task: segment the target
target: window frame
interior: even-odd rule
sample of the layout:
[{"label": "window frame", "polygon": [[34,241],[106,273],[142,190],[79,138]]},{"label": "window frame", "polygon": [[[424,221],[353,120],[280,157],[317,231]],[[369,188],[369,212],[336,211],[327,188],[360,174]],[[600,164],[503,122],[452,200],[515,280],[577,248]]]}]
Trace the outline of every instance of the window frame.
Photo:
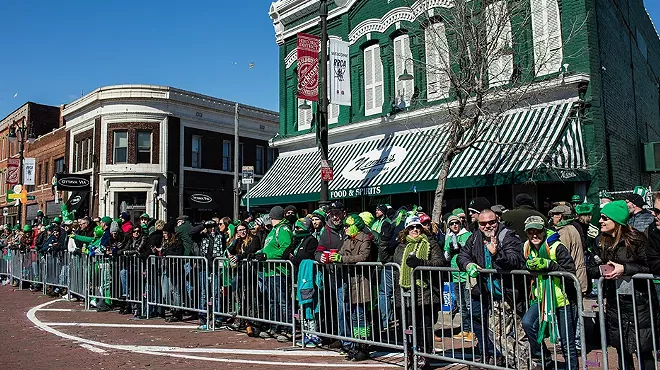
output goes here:
[{"label": "window frame", "polygon": [[255,174],[263,175],[265,172],[265,147],[260,145],[256,145],[255,152]]},{"label": "window frame", "polygon": [[[191,135],[191,168],[202,168],[202,152],[203,148],[202,147],[203,143],[201,135]],[[197,151],[194,150],[196,141],[197,143]]]},{"label": "window frame", "polygon": [[[382,109],[384,102],[384,85],[383,66],[380,48],[380,44],[376,43],[366,47],[363,51],[364,82],[365,116],[369,116],[377,114],[382,114]],[[367,107],[367,93],[369,89],[373,89],[372,97],[373,103],[372,107]],[[368,66],[371,70],[372,83],[368,83],[367,78],[367,70]],[[380,105],[377,104],[377,96],[379,92],[382,101]],[[380,81],[377,80],[377,67],[380,67]],[[370,65],[368,65],[369,62],[366,57],[369,52],[371,56]]]},{"label": "window frame", "polygon": [[[223,140],[222,153],[222,170],[230,172],[233,171],[233,152],[232,154],[233,145],[232,141],[228,140]],[[228,144],[228,153],[225,153],[225,148]]]},{"label": "window frame", "polygon": [[[135,135],[135,164],[151,164],[153,159],[152,148],[153,150],[153,132],[150,130],[136,130]],[[140,134],[148,134],[149,138],[149,142],[148,153],[149,157],[148,161],[140,161],[140,155],[146,153],[145,147],[140,147]]]},{"label": "window frame", "polygon": [[[113,132],[113,159],[112,164],[128,164],[129,160],[129,155],[128,151],[129,143],[129,134],[128,130],[117,130]],[[126,135],[125,139],[126,141],[126,146],[122,147],[118,146],[120,137],[119,139],[118,134],[122,134]],[[125,160],[122,162],[118,161],[118,149],[125,149]]]}]

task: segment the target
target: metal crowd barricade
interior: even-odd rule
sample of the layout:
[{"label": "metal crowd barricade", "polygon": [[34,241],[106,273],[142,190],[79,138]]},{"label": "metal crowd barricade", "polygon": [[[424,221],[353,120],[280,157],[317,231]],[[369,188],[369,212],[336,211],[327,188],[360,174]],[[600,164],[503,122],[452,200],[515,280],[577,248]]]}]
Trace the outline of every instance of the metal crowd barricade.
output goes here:
[{"label": "metal crowd barricade", "polygon": [[[201,284],[200,277],[209,277],[208,261],[203,257],[173,256],[162,257],[150,256],[147,262],[147,270],[146,303],[148,307],[153,306],[203,313],[207,313],[207,307],[200,307],[201,295]],[[146,314],[150,314],[148,308]]]},{"label": "metal crowd barricade", "polygon": [[69,253],[68,275],[68,284],[69,282],[68,290],[71,296],[76,296],[87,301],[89,290],[89,283],[88,279],[89,263],[88,256],[83,254],[75,254]]},{"label": "metal crowd barricade", "polygon": [[69,272],[70,254],[66,251],[60,251],[56,252],[45,254],[42,260],[44,262],[43,267],[43,272],[42,281],[44,284],[44,293],[46,289],[46,286],[50,286],[63,288],[67,288],[69,284],[68,280]]},{"label": "metal crowd barricade", "polygon": [[20,281],[22,277],[22,257],[19,251],[14,249],[9,250],[10,260],[10,276],[15,280],[19,282],[19,289],[22,285]]},{"label": "metal crowd barricade", "polygon": [[408,299],[398,283],[401,267],[392,263],[384,265],[374,262],[351,264],[320,264],[315,262],[313,272],[315,290],[312,302],[300,305],[300,311],[303,340],[307,341],[314,336],[337,339],[346,347],[352,343],[402,351],[407,359],[408,341],[405,332],[409,319],[405,314],[403,302]]},{"label": "metal crowd barricade", "polygon": [[142,304],[144,284],[143,276],[142,272],[143,266],[138,256],[98,256],[88,257],[90,261],[89,279],[89,285],[91,292],[88,296],[99,300],[104,299],[108,304],[112,301],[118,301],[135,304]]},{"label": "metal crowd barricade", "polygon": [[[635,369],[657,369],[659,359],[660,339],[660,305],[658,300],[660,296],[660,283],[656,283],[660,277],[647,274],[637,274],[631,277],[625,277],[615,280],[610,280],[600,277],[598,283],[599,326],[601,343],[603,368]],[[616,351],[616,356],[608,356],[608,346],[614,347]],[[616,359],[617,363],[613,364],[609,363],[611,359]]]},{"label": "metal crowd barricade", "polygon": [[11,265],[10,256],[10,252],[8,249],[4,248],[0,250],[0,276],[3,276],[8,277],[11,275],[10,270]]},{"label": "metal crowd barricade", "polygon": [[[543,307],[532,300],[532,290],[537,289],[533,281],[539,277],[527,271],[514,271],[506,272],[482,269],[475,280],[464,275],[451,275],[460,271],[452,268],[417,267],[411,275],[410,291],[411,303],[407,309],[412,316],[413,355],[415,367],[419,361],[432,359],[450,363],[458,363],[477,367],[495,369],[530,369],[537,366],[542,369],[559,369],[562,361],[567,369],[586,368],[586,351],[581,352],[582,363],[578,359],[577,343],[586,350],[583,310],[580,285],[575,275],[563,272],[552,272],[542,276],[557,279],[562,293],[571,292],[568,296],[578,297],[571,305],[557,308],[547,316],[554,316],[557,320],[555,345],[548,339],[542,339],[543,343],[536,354],[532,347],[538,339],[538,335],[534,338],[527,337],[527,331],[537,335],[541,326],[539,317],[544,315]],[[454,315],[454,305],[458,305],[459,314]],[[580,330],[577,339],[573,337],[579,325]],[[573,356],[566,355],[572,351],[568,348],[573,348]],[[557,298],[553,289],[552,298]],[[564,340],[568,347],[564,349]],[[575,340],[571,344],[569,338]],[[439,317],[434,316],[440,311]]]},{"label": "metal crowd barricade", "polygon": [[211,303],[213,320],[209,320],[209,327],[213,329],[216,318],[221,317],[257,322],[270,325],[274,334],[289,333],[294,342],[296,330],[295,323],[295,298],[296,288],[293,264],[289,261],[280,260],[256,261],[243,260],[236,264],[225,258],[216,258],[213,262],[213,277],[210,282],[205,288],[206,295]]},{"label": "metal crowd barricade", "polygon": [[20,252],[22,262],[21,263],[21,282],[29,282],[36,285],[42,283],[42,256],[39,255],[38,251],[33,250],[25,252]]}]

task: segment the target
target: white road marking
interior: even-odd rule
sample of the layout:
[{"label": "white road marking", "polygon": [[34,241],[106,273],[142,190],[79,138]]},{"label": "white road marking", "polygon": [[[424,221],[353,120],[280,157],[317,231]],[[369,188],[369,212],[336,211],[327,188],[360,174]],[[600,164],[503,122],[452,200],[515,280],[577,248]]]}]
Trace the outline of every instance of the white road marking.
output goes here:
[{"label": "white road marking", "polygon": [[67,312],[82,311],[80,310],[69,309],[53,308],[43,308],[45,309],[40,309],[40,311],[58,312]]},{"label": "white road marking", "polygon": [[85,327],[97,327],[120,328],[147,328],[170,329],[196,329],[199,327],[196,325],[172,325],[144,324],[124,324],[102,323],[77,323],[55,322],[45,322],[42,324],[49,326],[62,326]]},{"label": "white road marking", "polygon": [[197,353],[220,354],[252,355],[271,356],[303,356],[308,357],[312,352],[314,357],[341,357],[337,352],[321,350],[308,351],[298,350],[294,350],[288,351],[284,350],[264,350],[240,349],[218,348],[191,348],[179,347],[157,346],[118,345],[117,346],[118,348],[129,351],[171,352],[184,353]]},{"label": "white road marking", "polygon": [[[51,304],[62,300],[54,300],[43,303],[32,308],[26,314],[27,318],[38,328],[52,334],[62,338],[93,346],[107,349],[124,350],[137,353],[207,361],[229,363],[284,366],[334,368],[340,367],[345,368],[370,368],[401,367],[396,365],[386,364],[350,364],[344,363],[340,364],[320,363],[303,363],[237,359],[213,358],[146,350],[139,348],[142,346],[130,346],[114,345],[79,337],[58,331],[40,320],[36,316],[36,312]],[[271,355],[288,355],[296,351],[270,351]],[[233,349],[216,349],[226,351],[227,354],[237,354],[237,350]],[[264,351],[249,350],[250,355],[254,355]],[[298,352],[304,352],[306,356],[310,356],[311,351],[297,351]],[[144,346],[144,348],[149,348],[152,346]],[[314,356],[318,353],[314,351]]]},{"label": "white road marking", "polygon": [[107,351],[100,348],[98,348],[88,344],[80,344],[80,347],[84,348],[90,351],[101,354],[108,355]]}]

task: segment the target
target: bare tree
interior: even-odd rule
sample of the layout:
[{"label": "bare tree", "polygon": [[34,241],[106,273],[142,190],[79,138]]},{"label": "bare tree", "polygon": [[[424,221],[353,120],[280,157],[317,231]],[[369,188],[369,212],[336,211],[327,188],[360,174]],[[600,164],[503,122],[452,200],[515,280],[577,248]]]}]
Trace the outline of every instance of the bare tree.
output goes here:
[{"label": "bare tree", "polygon": [[[444,194],[453,161],[465,150],[478,147],[480,143],[489,142],[504,146],[516,146],[516,150],[526,150],[533,154],[542,136],[533,140],[510,140],[499,142],[497,132],[504,130],[503,123],[506,112],[512,109],[526,107],[543,101],[544,90],[551,83],[563,77],[567,70],[566,62],[576,55],[566,55],[563,46],[583,28],[584,22],[567,27],[560,25],[557,0],[445,0],[418,0],[408,5],[422,25],[421,31],[410,31],[410,36],[425,40],[427,60],[416,60],[395,42],[394,54],[405,71],[426,72],[428,83],[422,88],[414,86],[411,78],[398,78],[396,83],[397,99],[410,107],[432,111],[429,118],[441,127],[442,134],[447,136],[446,143],[438,152],[440,166],[433,208],[432,219],[437,222],[441,219]],[[543,5],[557,8],[543,9]],[[534,60],[524,64],[520,60]],[[430,9],[439,5],[444,7]]]}]

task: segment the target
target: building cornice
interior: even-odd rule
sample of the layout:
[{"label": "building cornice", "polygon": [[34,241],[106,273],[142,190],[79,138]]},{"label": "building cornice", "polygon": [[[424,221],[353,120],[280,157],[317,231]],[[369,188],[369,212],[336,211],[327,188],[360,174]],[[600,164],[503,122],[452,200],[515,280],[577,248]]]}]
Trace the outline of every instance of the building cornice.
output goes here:
[{"label": "building cornice", "polygon": [[[148,85],[113,85],[99,88],[65,106],[62,113],[65,118],[102,102],[119,101],[164,101],[191,106],[205,110],[211,110],[224,113],[233,114],[236,103],[188,91],[166,86]],[[245,116],[266,122],[278,123],[279,113],[239,103],[239,111]]]},{"label": "building cornice", "polygon": [[[276,42],[280,45],[284,44],[285,40],[309,29],[318,26],[319,21],[317,18],[313,18],[296,26],[287,28],[287,25],[318,10],[320,6],[320,0],[280,0],[271,4],[269,14],[273,22],[276,35]],[[397,16],[405,18],[413,17],[413,19],[429,9],[453,6],[453,0],[416,0],[411,6],[394,9],[397,10]],[[359,0],[350,0],[345,7],[336,7],[328,11],[328,20],[336,18],[348,12]],[[361,23],[369,22],[372,28],[380,19],[370,19]],[[353,29],[359,29],[359,25]]]}]

